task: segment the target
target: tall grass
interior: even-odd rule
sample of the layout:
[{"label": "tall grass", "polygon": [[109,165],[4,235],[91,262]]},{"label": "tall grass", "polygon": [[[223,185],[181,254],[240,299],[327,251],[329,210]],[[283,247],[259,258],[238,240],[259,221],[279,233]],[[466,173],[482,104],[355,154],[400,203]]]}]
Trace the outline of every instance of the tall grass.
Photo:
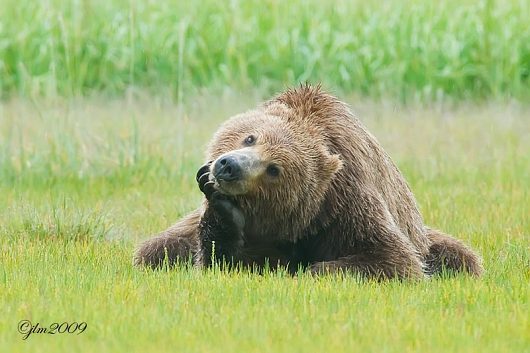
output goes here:
[{"label": "tall grass", "polygon": [[99,91],[119,95],[131,89],[167,90],[180,100],[190,92],[203,87],[227,85],[243,89],[257,85],[269,91],[304,80],[321,81],[336,89],[373,96],[391,96],[404,101],[504,97],[530,99],[530,4],[524,0],[375,1],[237,1],[150,1],[130,0],[58,1],[0,0],[0,95],[81,95]]}]

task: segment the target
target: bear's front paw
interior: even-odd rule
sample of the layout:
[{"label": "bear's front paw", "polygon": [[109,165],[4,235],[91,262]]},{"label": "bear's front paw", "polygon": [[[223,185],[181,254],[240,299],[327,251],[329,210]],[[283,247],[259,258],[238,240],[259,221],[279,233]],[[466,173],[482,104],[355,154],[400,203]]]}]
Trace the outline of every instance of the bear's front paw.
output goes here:
[{"label": "bear's front paw", "polygon": [[209,161],[199,169],[196,175],[196,180],[201,191],[205,196],[207,200],[211,199],[212,195],[215,191],[214,186],[214,182],[210,180],[210,167],[213,161]]},{"label": "bear's front paw", "polygon": [[230,199],[226,196],[215,190],[211,195],[209,202],[209,206],[212,207],[221,218],[223,220],[227,223],[233,225],[238,232],[243,230],[245,222],[243,214],[237,206],[234,201]]},{"label": "bear's front paw", "polygon": [[234,201],[221,193],[214,188],[214,181],[210,181],[210,167],[213,161],[209,161],[199,169],[196,175],[196,179],[199,187],[208,201],[209,206],[222,221],[225,226],[234,227],[236,232],[241,232],[244,226],[244,218],[243,214]]}]

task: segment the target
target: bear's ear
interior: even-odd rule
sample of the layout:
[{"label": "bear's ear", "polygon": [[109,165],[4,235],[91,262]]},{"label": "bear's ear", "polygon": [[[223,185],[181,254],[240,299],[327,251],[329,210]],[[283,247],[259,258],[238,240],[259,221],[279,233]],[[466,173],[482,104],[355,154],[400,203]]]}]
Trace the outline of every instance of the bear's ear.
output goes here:
[{"label": "bear's ear", "polygon": [[321,167],[322,176],[322,180],[332,180],[335,174],[343,167],[343,163],[338,154],[334,154],[332,155],[326,152],[323,165]]}]

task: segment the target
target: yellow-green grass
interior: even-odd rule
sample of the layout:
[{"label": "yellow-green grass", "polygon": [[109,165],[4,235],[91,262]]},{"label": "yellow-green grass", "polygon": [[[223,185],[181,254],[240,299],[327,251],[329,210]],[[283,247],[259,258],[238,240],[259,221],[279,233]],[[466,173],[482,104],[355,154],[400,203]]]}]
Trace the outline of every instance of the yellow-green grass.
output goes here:
[{"label": "yellow-green grass", "polygon": [[530,6],[528,0],[456,0],[434,1],[413,0],[365,1],[360,0],[318,1],[263,1],[259,0],[241,1],[161,1],[127,0],[58,1],[0,0],[0,96],[18,95],[76,96],[103,91],[118,95],[138,88],[169,91],[180,99],[199,88],[216,85],[246,88],[257,85],[270,91],[281,89],[283,85],[306,80],[321,81],[345,92],[354,92],[371,96],[389,96],[406,101],[434,101],[452,99],[507,97],[530,98]]},{"label": "yellow-green grass", "polygon": [[[486,272],[480,280],[462,276],[433,279],[419,283],[399,282],[378,283],[357,281],[350,277],[313,277],[303,274],[294,278],[280,273],[257,274],[188,269],[152,272],[132,268],[131,255],[136,242],[170,225],[199,204],[202,197],[194,182],[195,169],[203,162],[203,149],[220,121],[253,105],[258,98],[227,92],[224,96],[204,95],[178,106],[161,98],[137,97],[113,101],[93,99],[41,101],[14,100],[0,104],[0,348],[6,352],[147,352],[151,351],[232,352],[525,352],[530,345],[529,299],[530,171],[530,109],[514,104],[463,105],[452,108],[404,108],[389,103],[367,104],[353,98],[348,100],[403,171],[417,197],[427,224],[447,231],[470,244],[484,256]],[[81,334],[33,334],[25,341],[17,330],[18,322],[26,319],[45,327],[55,322],[87,322],[88,328]]]}]

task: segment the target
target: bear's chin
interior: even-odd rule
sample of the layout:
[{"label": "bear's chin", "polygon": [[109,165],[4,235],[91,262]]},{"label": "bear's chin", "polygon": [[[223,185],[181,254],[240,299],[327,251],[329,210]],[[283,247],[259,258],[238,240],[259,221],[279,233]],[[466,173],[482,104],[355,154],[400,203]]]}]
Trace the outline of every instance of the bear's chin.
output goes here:
[{"label": "bear's chin", "polygon": [[246,183],[239,181],[234,181],[228,182],[221,180],[215,180],[214,188],[219,192],[224,195],[229,196],[239,196],[247,194],[248,190]]}]

